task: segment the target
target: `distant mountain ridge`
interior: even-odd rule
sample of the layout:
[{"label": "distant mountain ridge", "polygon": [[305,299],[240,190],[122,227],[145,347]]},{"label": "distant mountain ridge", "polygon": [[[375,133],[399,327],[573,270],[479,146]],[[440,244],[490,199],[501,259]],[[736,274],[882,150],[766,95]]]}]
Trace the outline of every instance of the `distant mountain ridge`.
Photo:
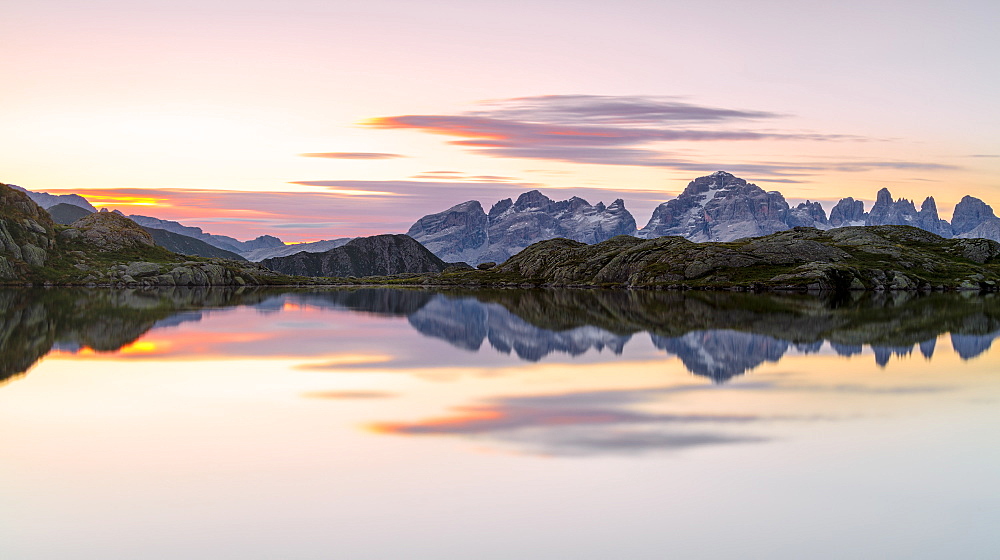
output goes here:
[{"label": "distant mountain ridge", "polygon": [[206,233],[199,227],[187,226],[175,221],[165,220],[147,216],[137,215],[126,216],[144,227],[159,229],[195,238],[216,247],[239,254],[263,248],[283,247],[284,243],[279,238],[269,235],[263,235],[248,241],[240,241],[229,236]]},{"label": "distant mountain ridge", "polygon": [[691,182],[677,198],[660,204],[654,211],[647,225],[638,232],[637,236],[646,239],[674,235],[697,242],[712,241],[729,241],[741,238],[762,236],[800,226],[828,229],[829,225],[824,209],[818,203],[806,202],[792,209],[778,191],[767,192],[755,185],[722,170],[707,176],[698,178]]},{"label": "distant mountain ridge", "polygon": [[340,239],[323,240],[312,242],[298,243],[273,247],[267,247],[255,249],[242,253],[243,257],[252,262],[258,262],[269,258],[290,256],[300,252],[319,253],[325,252],[331,249],[343,246],[355,238],[338,238]]},{"label": "distant mountain ridge", "polygon": [[64,203],[79,207],[92,212],[97,212],[97,209],[93,206],[83,197],[76,194],[54,195],[44,192],[30,191],[22,187],[15,185],[7,185],[10,187],[23,192],[27,194],[30,199],[44,209],[48,209],[53,206]]},{"label": "distant mountain ridge", "polygon": [[625,208],[623,200],[619,199],[607,206],[600,202],[594,205],[579,197],[557,202],[535,190],[521,194],[516,201],[509,198],[498,201],[487,214],[479,201],[473,200],[459,204],[439,213],[424,216],[411,226],[407,233],[445,261],[477,264],[490,261],[501,262],[535,242],[558,237],[563,237],[586,243],[597,243],[618,235],[635,234],[636,226],[634,218]]}]

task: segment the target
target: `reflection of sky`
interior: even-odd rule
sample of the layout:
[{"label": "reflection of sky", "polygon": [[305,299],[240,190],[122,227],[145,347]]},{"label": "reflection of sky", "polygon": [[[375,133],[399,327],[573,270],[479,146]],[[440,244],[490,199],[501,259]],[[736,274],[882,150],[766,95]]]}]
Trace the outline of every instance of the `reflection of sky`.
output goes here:
[{"label": "reflection of sky", "polygon": [[1000,518],[999,453],[994,443],[1000,390],[993,353],[964,361],[942,335],[931,361],[914,352],[878,366],[870,350],[844,357],[829,347],[791,350],[722,385],[689,373],[683,361],[659,350],[648,335],[632,335],[619,356],[607,348],[574,356],[559,351],[532,362],[484,344],[477,353],[419,333],[406,317],[325,309],[284,296],[263,306],[209,310],[151,331],[119,353],[55,352],[27,374],[0,387],[0,447],[9,451],[0,465],[0,509],[5,555],[33,560],[82,557],[125,558],[480,558],[847,557],[877,554],[882,557],[981,557],[996,544],[995,521]]}]

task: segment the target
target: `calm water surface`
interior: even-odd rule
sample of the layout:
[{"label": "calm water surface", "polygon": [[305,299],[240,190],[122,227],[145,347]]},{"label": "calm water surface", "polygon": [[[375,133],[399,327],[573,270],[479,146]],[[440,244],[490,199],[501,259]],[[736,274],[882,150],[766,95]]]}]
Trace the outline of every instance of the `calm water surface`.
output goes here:
[{"label": "calm water surface", "polygon": [[583,291],[429,292],[425,291],[249,292],[181,289],[165,291],[0,290],[0,557],[14,559],[250,559],[995,558],[1000,554],[1000,360],[990,346],[1000,333],[1000,298],[975,295],[857,295],[839,298]]}]

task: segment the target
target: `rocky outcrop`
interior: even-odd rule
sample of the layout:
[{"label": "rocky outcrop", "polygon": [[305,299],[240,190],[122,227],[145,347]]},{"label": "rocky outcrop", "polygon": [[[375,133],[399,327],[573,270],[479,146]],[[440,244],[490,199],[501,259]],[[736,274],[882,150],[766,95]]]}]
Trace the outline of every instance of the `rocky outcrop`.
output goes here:
[{"label": "rocky outcrop", "polygon": [[22,280],[32,269],[45,265],[55,244],[55,225],[50,216],[28,197],[24,191],[0,183],[0,281]]},{"label": "rocky outcrop", "polygon": [[638,237],[648,239],[665,236],[679,236],[695,242],[716,241],[725,241],[770,234],[797,226],[828,227],[825,213],[819,203],[806,203],[793,210],[778,191],[767,192],[755,185],[723,171],[719,171],[710,175],[693,180],[678,197],[660,205],[655,209],[647,225],[638,232]]},{"label": "rocky outcrop", "polygon": [[146,246],[150,247],[155,245],[152,236],[131,220],[113,212],[102,211],[88,215],[72,223],[69,228],[61,232],[60,236],[69,239],[80,239],[101,251],[114,252]]},{"label": "rocky outcrop", "polygon": [[695,243],[676,236],[645,240],[622,236],[591,246],[565,239],[548,240],[534,245],[492,270],[457,274],[454,279],[507,284],[584,285],[769,289],[885,290],[949,289],[994,290],[1000,287],[1000,243],[983,239],[945,239],[918,228],[902,226],[840,227],[826,231],[809,228],[799,228],[766,236],[725,243]]},{"label": "rocky outcrop", "polygon": [[554,201],[537,190],[521,194],[516,200],[506,199],[496,202],[487,215],[479,201],[469,201],[455,206],[443,212],[425,216],[412,225],[407,233],[445,261],[477,264],[490,261],[501,262],[534,242],[559,237],[569,238],[585,243],[596,243],[618,235],[635,233],[635,221],[620,198],[607,207],[602,203],[592,205],[583,199],[575,197],[562,201]]},{"label": "rocky outcrop", "polygon": [[113,265],[106,274],[92,280],[119,286],[179,286],[183,287],[196,286],[250,286],[264,284],[262,279],[276,276],[269,271],[252,265],[235,266],[235,262],[228,260],[214,259],[210,261],[188,261],[172,263],[159,263],[139,261]]},{"label": "rocky outcrop", "polygon": [[322,253],[301,252],[291,256],[266,259],[260,262],[265,268],[284,274],[299,276],[326,277],[348,277],[383,276],[407,273],[441,272],[449,265],[432,253],[411,237],[404,235],[380,235],[369,237],[357,238],[344,245]]}]

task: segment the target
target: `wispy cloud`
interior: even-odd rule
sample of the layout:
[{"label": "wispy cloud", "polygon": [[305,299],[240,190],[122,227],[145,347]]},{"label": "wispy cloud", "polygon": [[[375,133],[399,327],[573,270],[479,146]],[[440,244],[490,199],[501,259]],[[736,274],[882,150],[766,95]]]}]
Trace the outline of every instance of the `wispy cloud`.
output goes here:
[{"label": "wispy cloud", "polygon": [[773,120],[784,116],[774,112],[710,107],[683,102],[673,98],[633,96],[552,95],[501,100],[484,104],[482,109],[451,115],[405,115],[374,118],[363,123],[371,127],[386,129],[411,129],[458,138],[449,143],[470,148],[481,154],[497,157],[516,157],[603,164],[673,166],[683,163],[666,158],[661,151],[638,148],[645,145],[665,142],[748,141],[772,139],[821,141],[850,138],[840,135],[748,128],[749,121]]},{"label": "wispy cloud", "polygon": [[325,152],[321,153],[304,153],[299,155],[303,157],[354,160],[378,160],[402,158],[408,157],[400,154],[371,152]]},{"label": "wispy cloud", "polygon": [[867,160],[822,161],[714,162],[679,156],[680,150],[668,150],[665,146],[692,142],[745,141],[866,141],[870,138],[853,135],[787,130],[773,127],[786,115],[768,111],[726,108],[698,105],[667,97],[573,95],[549,95],[506,99],[484,103],[480,109],[453,114],[389,116],[374,118],[364,122],[366,126],[382,129],[409,129],[451,137],[450,144],[467,148],[478,154],[500,158],[534,159],[583,164],[656,167],[699,173],[725,170],[775,182],[790,183],[800,182],[802,178],[830,172],[862,172],[881,169],[932,171],[957,170],[958,166],[928,162]]}]

